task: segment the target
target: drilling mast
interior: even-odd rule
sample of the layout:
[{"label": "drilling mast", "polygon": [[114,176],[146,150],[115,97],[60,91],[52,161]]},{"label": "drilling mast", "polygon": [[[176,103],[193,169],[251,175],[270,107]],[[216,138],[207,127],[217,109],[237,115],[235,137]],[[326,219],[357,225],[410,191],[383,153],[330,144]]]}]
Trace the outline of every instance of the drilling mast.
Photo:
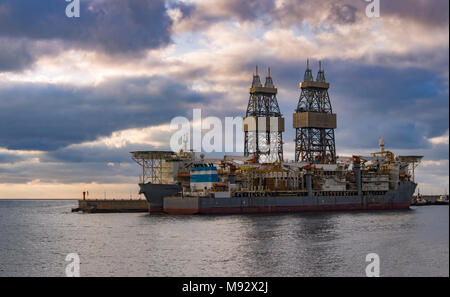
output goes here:
[{"label": "drilling mast", "polygon": [[244,156],[254,156],[256,162],[267,162],[265,163],[279,162],[283,160],[283,151],[282,132],[284,132],[284,119],[280,111],[276,96],[277,92],[270,74],[270,67],[263,87],[258,72],[258,67],[256,67],[256,72],[253,76],[252,86],[249,90],[250,95],[246,115],[243,120],[243,127],[245,135]]},{"label": "drilling mast", "polygon": [[319,61],[319,70],[315,82],[312,73],[312,71],[309,66],[309,60],[307,60],[307,67],[304,76],[303,82],[299,83],[301,92],[297,107],[293,116],[293,126],[296,130],[295,147],[295,160],[298,162],[336,163],[336,154],[334,129],[337,128],[336,115],[332,113],[332,108],[328,92],[329,86],[325,78],[325,73],[322,68],[321,61]]}]

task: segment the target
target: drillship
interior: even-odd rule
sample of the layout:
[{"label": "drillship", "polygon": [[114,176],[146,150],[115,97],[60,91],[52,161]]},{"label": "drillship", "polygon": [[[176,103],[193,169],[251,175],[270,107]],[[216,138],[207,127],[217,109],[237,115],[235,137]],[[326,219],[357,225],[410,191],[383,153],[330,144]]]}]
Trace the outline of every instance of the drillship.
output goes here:
[{"label": "drillship", "polygon": [[284,130],[284,120],[279,109],[276,97],[277,92],[269,71],[263,86],[257,71],[254,73],[246,115],[243,119],[243,128],[245,136],[244,156],[232,156],[226,155],[220,159],[207,159],[202,153],[197,157],[193,151],[139,151],[131,152],[133,158],[142,168],[142,176],[139,184],[140,194],[144,194],[149,204],[149,213],[191,214],[281,213],[286,212],[349,210],[379,210],[408,209],[417,185],[414,180],[414,170],[423,156],[395,156],[390,150],[385,150],[382,138],[378,139],[380,150],[367,156],[355,155],[348,157],[336,157],[334,131],[337,126],[336,115],[332,111],[328,92],[329,84],[325,79],[325,74],[320,63],[316,80],[314,80],[308,62],[303,81],[299,85],[301,89],[297,107],[293,116],[293,126],[296,130],[295,147],[295,161],[284,161],[282,134]]}]

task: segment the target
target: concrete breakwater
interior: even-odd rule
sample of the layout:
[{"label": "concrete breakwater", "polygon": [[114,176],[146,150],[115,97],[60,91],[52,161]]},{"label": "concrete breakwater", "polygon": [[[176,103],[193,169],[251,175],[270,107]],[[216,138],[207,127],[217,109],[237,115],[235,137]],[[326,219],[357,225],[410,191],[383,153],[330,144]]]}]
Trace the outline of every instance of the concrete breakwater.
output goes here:
[{"label": "concrete breakwater", "polygon": [[138,212],[148,212],[148,202],[144,199],[87,199],[83,200],[78,200],[78,207],[72,209],[72,212],[82,211],[88,213],[103,213]]}]

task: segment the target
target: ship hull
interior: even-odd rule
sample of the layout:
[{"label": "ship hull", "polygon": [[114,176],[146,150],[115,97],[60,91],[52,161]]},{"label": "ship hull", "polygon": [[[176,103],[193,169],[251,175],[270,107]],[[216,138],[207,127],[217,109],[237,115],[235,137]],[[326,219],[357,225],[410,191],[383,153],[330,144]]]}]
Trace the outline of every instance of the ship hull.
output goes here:
[{"label": "ship hull", "polygon": [[386,210],[409,209],[416,184],[411,182],[400,182],[397,190],[388,191],[383,193],[371,192],[366,192],[359,196],[354,192],[349,192],[333,193],[329,196],[322,193],[316,193],[312,196],[285,196],[251,197],[213,198],[168,196],[163,197],[158,205],[159,209],[165,213],[172,214],[234,214],[257,213],[282,213],[305,212],[334,211],[375,210]]},{"label": "ship hull", "polygon": [[164,213],[171,214],[240,214],[273,213],[285,213],[308,212],[335,211],[379,210],[392,210],[409,209],[410,204],[382,205],[374,205],[362,206],[358,204],[352,205],[319,206],[293,206],[285,207],[281,206],[259,207],[220,207],[198,208],[178,208],[174,207],[168,208],[164,208]]},{"label": "ship hull", "polygon": [[178,194],[181,190],[180,186],[176,184],[165,184],[139,183],[140,190],[139,194],[143,194],[148,202],[149,206],[149,213],[160,213],[164,212],[163,205],[163,198],[169,196]]}]

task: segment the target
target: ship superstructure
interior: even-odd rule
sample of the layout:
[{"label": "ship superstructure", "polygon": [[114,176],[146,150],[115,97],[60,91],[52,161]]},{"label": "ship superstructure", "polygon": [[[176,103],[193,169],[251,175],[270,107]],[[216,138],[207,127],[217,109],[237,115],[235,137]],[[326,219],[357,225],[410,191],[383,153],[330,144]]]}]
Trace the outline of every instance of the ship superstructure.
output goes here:
[{"label": "ship superstructure", "polygon": [[[174,214],[208,214],[311,211],[332,210],[401,209],[409,208],[416,185],[414,181],[414,170],[423,156],[395,156],[391,151],[385,150],[383,139],[379,143],[380,150],[368,156],[357,155],[346,157],[336,157],[334,145],[334,133],[336,115],[332,113],[324,74],[321,65],[316,82],[321,85],[308,86],[300,85],[302,94],[310,91],[313,95],[302,95],[294,117],[294,127],[301,136],[301,148],[295,161],[285,162],[279,153],[275,161],[262,162],[258,150],[250,154],[248,150],[243,156],[225,156],[220,159],[210,159],[201,154],[197,157],[193,151],[167,152],[156,151],[132,152],[132,158],[142,166],[142,178],[139,185],[150,206],[150,212],[162,212]],[[327,100],[326,104],[330,108],[311,110],[319,95]],[[300,104],[302,100],[309,100],[308,96],[316,97],[313,105]],[[308,64],[304,82],[313,82]],[[324,136],[313,143],[310,139],[311,133]],[[257,88],[272,88],[273,84],[261,87],[254,75],[254,85],[256,79]],[[282,114],[278,111],[270,115],[280,120]],[[299,123],[307,123],[300,127],[295,127],[295,119]],[[243,125],[244,132],[252,131]],[[252,103],[252,89],[249,105],[257,103]],[[258,117],[252,114],[247,112],[246,116]]]}]

